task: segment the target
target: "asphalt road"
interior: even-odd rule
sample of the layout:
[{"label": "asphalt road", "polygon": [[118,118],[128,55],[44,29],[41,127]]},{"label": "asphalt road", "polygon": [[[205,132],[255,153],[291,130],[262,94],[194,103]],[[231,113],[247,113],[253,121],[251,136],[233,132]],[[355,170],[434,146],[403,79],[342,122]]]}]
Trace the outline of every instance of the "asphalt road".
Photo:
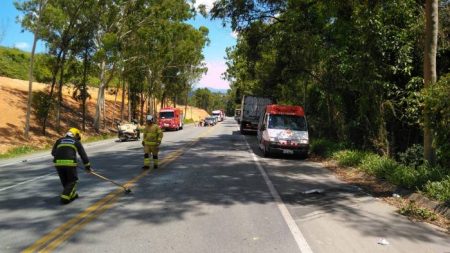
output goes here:
[{"label": "asphalt road", "polygon": [[[257,148],[255,135],[241,136],[234,120],[230,118],[214,127],[196,127],[189,125],[182,131],[165,132],[160,155],[163,161],[160,170],[142,172],[143,154],[140,142],[117,142],[110,140],[84,145],[96,171],[121,183],[126,183],[132,187],[132,194],[126,194],[113,184],[101,180],[80,170],[79,199],[66,206],[60,206],[58,196],[61,189],[59,180],[51,163],[51,157],[45,153],[0,162],[0,252],[38,251],[77,252],[357,252],[450,252],[450,236],[429,225],[412,222],[397,214],[393,208],[361,191],[338,180],[318,163],[286,157],[263,158]],[[321,193],[306,193],[316,189]],[[389,244],[379,244],[382,239]]]}]

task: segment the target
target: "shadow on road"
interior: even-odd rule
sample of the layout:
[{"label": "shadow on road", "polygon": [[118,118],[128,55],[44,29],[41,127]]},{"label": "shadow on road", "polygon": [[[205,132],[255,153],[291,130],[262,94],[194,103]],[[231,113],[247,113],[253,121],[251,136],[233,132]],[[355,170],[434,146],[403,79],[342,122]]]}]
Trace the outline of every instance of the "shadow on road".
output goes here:
[{"label": "shadow on road", "polygon": [[[165,167],[150,173],[139,181],[133,189],[133,194],[121,197],[116,205],[102,215],[106,218],[96,221],[101,224],[82,233],[86,236],[100,233],[105,229],[111,230],[125,222],[133,220],[139,223],[160,224],[184,219],[188,216],[205,215],[201,205],[212,205],[224,208],[239,204],[245,205],[275,203],[252,157],[252,153],[256,154],[283,200],[287,204],[295,218],[301,218],[315,211],[321,211],[345,220],[345,225],[354,229],[367,236],[383,236],[391,238],[400,238],[409,240],[434,241],[436,237],[445,238],[441,233],[429,231],[425,234],[423,228],[394,213],[387,218],[378,215],[376,210],[369,214],[360,208],[364,201],[377,201],[354,187],[336,180],[328,170],[322,168],[319,164],[303,160],[279,157],[275,159],[262,158],[256,144],[256,136],[243,136],[238,132],[235,122],[227,121],[220,124],[228,134],[214,135],[203,138],[195,145],[190,147],[190,142],[181,141],[170,146],[162,147],[166,153],[188,147],[181,156]],[[61,207],[55,203],[54,192],[41,192],[41,189],[55,189],[55,179],[41,182],[33,195],[23,194],[11,199],[1,199],[0,204],[0,212],[5,213],[15,210],[19,205],[21,209],[55,209],[64,208],[67,212],[51,216],[34,218],[29,215],[10,219],[0,225],[0,229],[16,228],[32,230],[38,235],[52,227],[54,219],[67,219],[80,211],[74,206]],[[142,147],[136,147],[123,152],[107,152],[98,154],[95,158],[97,163],[109,163],[111,167],[97,169],[115,180],[123,182],[139,174],[142,161]],[[100,182],[96,179],[84,176],[83,180],[84,186],[82,190],[86,192],[99,186]],[[322,193],[304,194],[311,189],[323,189]],[[247,147],[244,138],[251,144],[251,151]],[[365,198],[362,202],[357,200]],[[90,239],[96,241],[94,236]]]}]

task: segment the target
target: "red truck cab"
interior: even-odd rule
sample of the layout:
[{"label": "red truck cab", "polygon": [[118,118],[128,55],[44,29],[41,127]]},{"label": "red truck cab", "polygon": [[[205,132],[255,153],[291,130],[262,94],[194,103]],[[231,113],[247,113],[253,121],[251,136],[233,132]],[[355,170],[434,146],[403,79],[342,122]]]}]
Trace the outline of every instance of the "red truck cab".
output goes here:
[{"label": "red truck cab", "polygon": [[158,115],[158,122],[159,126],[161,129],[172,130],[178,130],[183,129],[183,112],[180,108],[166,107],[161,109]]}]

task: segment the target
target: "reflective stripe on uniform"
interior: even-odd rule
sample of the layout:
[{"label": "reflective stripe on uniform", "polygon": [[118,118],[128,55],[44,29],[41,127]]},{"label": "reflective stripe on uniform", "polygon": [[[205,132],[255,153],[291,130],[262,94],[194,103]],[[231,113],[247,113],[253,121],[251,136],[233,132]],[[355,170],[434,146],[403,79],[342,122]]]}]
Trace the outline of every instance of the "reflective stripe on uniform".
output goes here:
[{"label": "reflective stripe on uniform", "polygon": [[73,148],[76,152],[77,150],[77,149],[75,145],[71,144],[60,144],[56,147],[59,148],[64,147],[68,147]]},{"label": "reflective stripe on uniform", "polygon": [[150,164],[150,158],[144,158],[144,166],[149,166]]},{"label": "reflective stripe on uniform", "polygon": [[159,145],[159,143],[158,142],[146,141],[145,140],[145,144],[148,145]]},{"label": "reflective stripe on uniform", "polygon": [[55,162],[55,166],[77,166],[77,163],[72,160],[56,160]]},{"label": "reflective stripe on uniform", "polygon": [[72,199],[70,197],[70,196],[65,195],[61,194],[60,197],[60,198],[68,200]]},{"label": "reflective stripe on uniform", "polygon": [[76,182],[73,187],[71,192],[69,196],[70,196],[70,199],[74,198],[76,194],[76,192],[77,182]]}]

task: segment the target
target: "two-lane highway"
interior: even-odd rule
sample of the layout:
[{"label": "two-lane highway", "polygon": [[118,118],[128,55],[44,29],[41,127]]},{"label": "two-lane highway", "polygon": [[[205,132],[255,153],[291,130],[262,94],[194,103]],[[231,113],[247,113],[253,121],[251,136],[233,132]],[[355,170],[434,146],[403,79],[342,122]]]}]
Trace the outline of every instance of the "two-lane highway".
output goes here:
[{"label": "two-lane highway", "polygon": [[[80,171],[79,199],[67,206],[59,206],[58,197],[61,187],[49,157],[42,154],[33,158],[6,161],[0,164],[0,252],[36,251],[83,252],[361,252],[446,252],[450,247],[450,237],[431,226],[413,223],[396,213],[391,207],[353,187],[338,180],[318,163],[282,157],[264,159],[257,148],[255,135],[243,136],[239,133],[237,124],[230,118],[213,127],[195,127],[191,125],[179,132],[166,132],[161,149],[162,167],[155,171],[143,172],[140,168],[144,159],[140,142],[117,143],[111,140],[85,146],[95,170],[115,180],[133,185],[132,194],[127,194],[113,185]],[[385,238],[390,245],[377,244],[381,238]],[[321,193],[306,194],[313,189],[319,189]]]}]

